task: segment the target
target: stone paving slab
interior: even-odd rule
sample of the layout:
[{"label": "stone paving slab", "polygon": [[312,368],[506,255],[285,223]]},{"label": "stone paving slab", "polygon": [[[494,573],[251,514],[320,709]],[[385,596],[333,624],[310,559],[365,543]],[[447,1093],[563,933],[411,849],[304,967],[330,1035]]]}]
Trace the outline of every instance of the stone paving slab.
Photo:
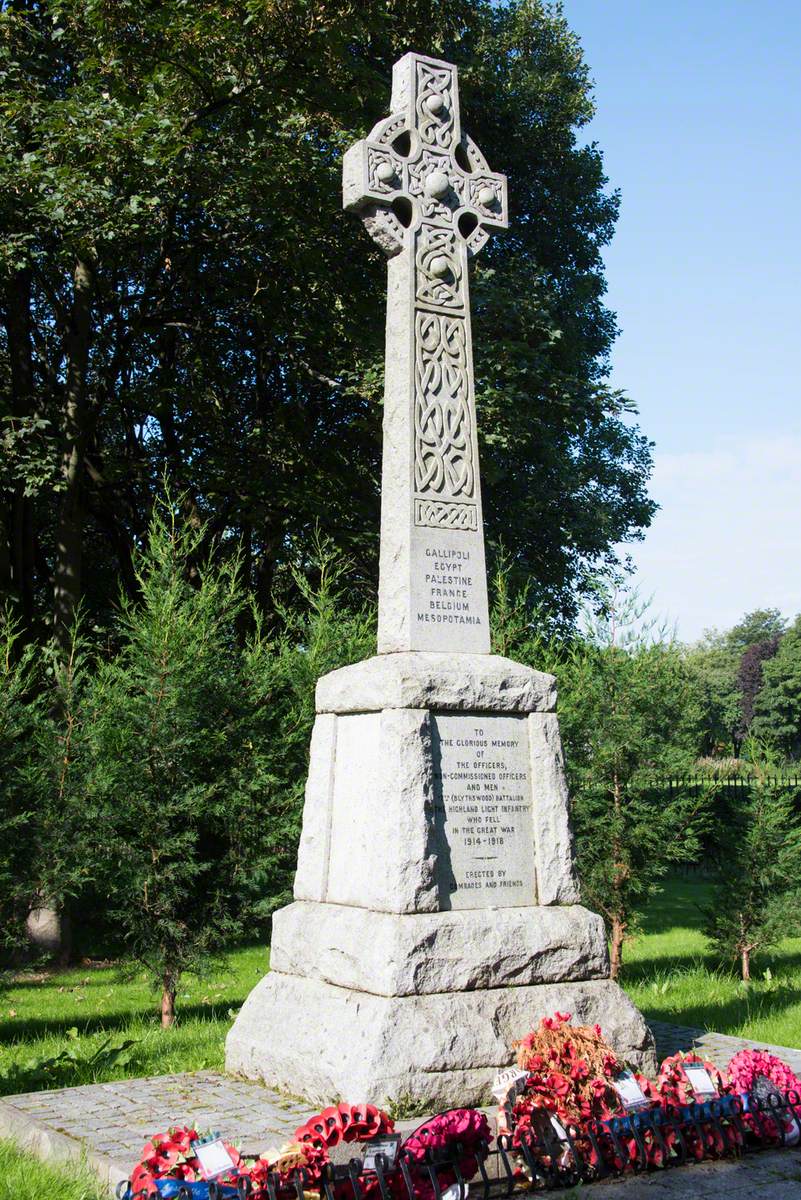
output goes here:
[{"label": "stone paving slab", "polygon": [[678,1051],[694,1050],[720,1068],[725,1068],[735,1053],[745,1048],[765,1050],[786,1062],[797,1075],[801,1076],[801,1050],[707,1031],[701,1028],[681,1026],[659,1021],[649,1021],[649,1025],[655,1036],[658,1060]]},{"label": "stone paving slab", "polygon": [[[0,1136],[12,1137],[42,1158],[84,1159],[111,1188],[126,1177],[148,1136],[176,1124],[194,1124],[203,1130],[218,1129],[246,1153],[256,1153],[288,1139],[313,1110],[309,1103],[274,1092],[255,1082],[231,1078],[215,1072],[203,1071],[29,1093],[4,1098],[0,1103]],[[693,1166],[626,1181],[593,1185],[601,1199],[639,1200],[647,1195],[652,1200],[685,1200],[692,1196],[772,1196],[801,1200],[801,1153],[795,1149],[749,1157],[745,1161]],[[801,1075],[801,1050],[779,1047],[661,1022],[651,1022],[660,1058],[680,1050],[695,1049],[721,1067],[742,1047],[765,1048],[782,1058]],[[399,1123],[411,1129],[418,1121]]]},{"label": "stone paving slab", "polygon": [[599,1200],[718,1200],[801,1200],[801,1154],[792,1148],[781,1151],[769,1151],[752,1155],[740,1160],[697,1164],[619,1181],[592,1184],[569,1194]]}]

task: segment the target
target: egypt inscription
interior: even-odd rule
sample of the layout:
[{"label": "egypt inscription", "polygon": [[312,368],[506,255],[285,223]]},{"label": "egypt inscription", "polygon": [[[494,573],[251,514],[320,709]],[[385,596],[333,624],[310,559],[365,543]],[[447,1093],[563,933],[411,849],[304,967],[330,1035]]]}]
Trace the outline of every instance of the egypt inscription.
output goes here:
[{"label": "egypt inscription", "polygon": [[416,561],[421,576],[412,590],[417,605],[412,619],[418,624],[437,626],[479,627],[486,618],[482,606],[483,591],[477,588],[477,574],[484,566],[475,562],[470,549],[449,546],[433,536],[426,543]]},{"label": "egypt inscription", "polygon": [[433,713],[434,804],[439,870],[440,907],[446,909],[522,906],[536,903],[533,822],[527,719],[519,715]]}]

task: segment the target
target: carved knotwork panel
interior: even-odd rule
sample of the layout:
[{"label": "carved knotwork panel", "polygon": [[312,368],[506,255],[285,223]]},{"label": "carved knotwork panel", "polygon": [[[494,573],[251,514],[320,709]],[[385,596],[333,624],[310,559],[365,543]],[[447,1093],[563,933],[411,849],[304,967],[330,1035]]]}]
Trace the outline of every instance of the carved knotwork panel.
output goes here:
[{"label": "carved knotwork panel", "polygon": [[457,309],[464,307],[464,276],[461,249],[456,236],[452,229],[423,224],[417,236],[415,292],[417,301],[446,309]]},{"label": "carved knotwork panel", "polygon": [[[451,156],[424,149],[416,162],[410,164],[408,170],[408,184],[409,194],[417,200],[423,219],[451,224],[453,212],[465,203],[465,190],[466,180],[463,174],[457,169]],[[435,172],[441,172],[448,180],[448,191],[440,198],[429,195],[426,189],[426,180]]]},{"label": "carved knotwork panel", "polygon": [[386,196],[390,201],[402,186],[403,178],[403,160],[389,149],[368,144],[367,149],[367,186],[370,192]]},{"label": "carved knotwork panel", "polygon": [[450,151],[455,140],[456,126],[456,106],[454,94],[454,69],[449,66],[439,66],[423,61],[417,61],[417,69],[415,113],[417,130],[423,144]]},{"label": "carved knotwork panel", "polygon": [[[415,318],[415,401],[414,424],[414,469],[416,498],[440,502],[457,501],[475,501],[476,487],[468,366],[467,327],[465,318],[418,311]],[[416,506],[416,511],[431,517],[445,511]],[[450,527],[470,527],[458,524]]]}]

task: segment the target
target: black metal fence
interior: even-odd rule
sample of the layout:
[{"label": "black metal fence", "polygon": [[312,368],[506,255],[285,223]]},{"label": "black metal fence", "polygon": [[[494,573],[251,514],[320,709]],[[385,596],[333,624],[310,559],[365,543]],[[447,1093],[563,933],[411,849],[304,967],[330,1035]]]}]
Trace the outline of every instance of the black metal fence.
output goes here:
[{"label": "black metal fence", "polygon": [[[265,1183],[268,1200],[307,1200],[311,1192],[324,1200],[464,1200],[469,1186],[471,1200],[499,1200],[514,1193],[554,1190],[627,1174],[678,1167],[798,1144],[801,1128],[801,1095],[793,1091],[761,1099],[746,1094],[674,1107],[656,1106],[581,1127],[567,1126],[561,1137],[547,1121],[539,1132],[531,1127],[518,1134],[500,1136],[496,1149],[453,1146],[448,1153],[429,1153],[424,1162],[414,1161],[402,1150],[394,1167],[380,1154],[375,1157],[375,1170],[365,1171],[363,1160],[355,1158],[345,1165],[327,1164],[320,1180],[299,1169],[287,1176],[269,1175]],[[166,1200],[243,1200],[253,1195],[251,1180],[245,1175],[229,1183],[189,1183],[165,1179],[159,1181],[159,1196]],[[117,1189],[118,1200],[145,1200],[146,1192],[133,1193],[125,1183]]]}]

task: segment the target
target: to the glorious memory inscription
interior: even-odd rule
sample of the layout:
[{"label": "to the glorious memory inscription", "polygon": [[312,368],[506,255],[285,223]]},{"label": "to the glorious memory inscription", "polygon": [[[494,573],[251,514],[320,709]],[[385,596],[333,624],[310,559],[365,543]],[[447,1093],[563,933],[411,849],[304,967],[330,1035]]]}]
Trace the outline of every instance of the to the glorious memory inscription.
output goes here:
[{"label": "to the glorious memory inscription", "polygon": [[435,796],[435,818],[438,834],[441,908],[457,909],[536,904],[532,802],[527,721],[525,717],[512,715],[432,713]]}]

